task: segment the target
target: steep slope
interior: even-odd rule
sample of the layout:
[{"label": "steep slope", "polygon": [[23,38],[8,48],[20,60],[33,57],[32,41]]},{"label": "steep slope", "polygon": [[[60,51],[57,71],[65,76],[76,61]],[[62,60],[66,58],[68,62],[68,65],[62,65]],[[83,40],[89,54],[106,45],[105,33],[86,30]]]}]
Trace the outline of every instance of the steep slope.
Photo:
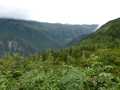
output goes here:
[{"label": "steep slope", "polygon": [[51,51],[51,50],[45,53],[40,54],[36,54],[27,58],[19,55],[20,54],[7,55],[6,57],[0,58],[0,76],[1,74],[0,82],[0,86],[1,90],[9,90],[7,89],[14,90],[44,90],[120,90],[120,46],[119,42],[116,46],[116,38],[118,43],[119,41],[120,43],[119,31],[120,33],[120,20],[116,18],[116,20],[111,21],[104,25],[97,31],[83,40],[77,45],[70,48],[64,48],[57,52],[55,51]]},{"label": "steep slope", "polygon": [[[86,33],[90,33],[94,31],[97,26],[98,25],[72,25],[54,24],[46,23],[31,21],[20,20],[10,19],[0,19],[0,41],[1,47],[0,45],[1,51],[0,49],[1,53],[9,52],[10,50],[10,48],[8,47],[15,48],[15,49],[11,51],[20,52],[22,51],[23,52],[28,52],[30,53],[34,51],[40,51],[47,50],[49,48],[60,48],[65,47],[67,43],[69,43],[71,40],[79,35],[83,34],[86,35]],[[19,48],[23,48],[21,49]]]},{"label": "steep slope", "polygon": [[87,38],[83,39],[80,43],[81,46],[92,46],[96,48],[114,48],[118,47],[116,48],[120,47],[120,19],[119,18],[111,21],[110,21],[97,30],[96,32],[92,34],[87,36]]}]

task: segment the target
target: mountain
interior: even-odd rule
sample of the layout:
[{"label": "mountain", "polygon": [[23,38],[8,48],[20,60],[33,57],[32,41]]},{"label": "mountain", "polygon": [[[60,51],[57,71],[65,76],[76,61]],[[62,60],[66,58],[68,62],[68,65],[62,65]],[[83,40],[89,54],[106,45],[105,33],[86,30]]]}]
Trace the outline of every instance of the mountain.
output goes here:
[{"label": "mountain", "polygon": [[80,45],[86,47],[84,46],[88,47],[86,46],[91,46],[97,48],[114,48],[118,47],[116,48],[120,47],[120,18],[113,20],[108,22],[108,23],[105,24],[96,31],[96,32],[89,35],[80,42]]},{"label": "mountain", "polygon": [[81,40],[75,45],[71,47],[63,48],[58,51],[50,50],[48,52],[36,54],[33,55],[28,57],[24,57],[18,54],[11,54],[13,55],[8,54],[4,57],[0,59],[0,89],[3,90],[56,90],[120,90],[120,37],[120,19],[115,19],[105,24],[101,27],[95,32],[85,37]]},{"label": "mountain", "polygon": [[49,48],[61,48],[66,47],[67,44],[75,38],[79,36],[82,36],[80,37],[81,39],[84,34],[84,36],[89,34],[93,32],[96,29],[97,25],[77,25],[59,24],[54,24],[46,23],[31,21],[20,20],[12,19],[1,18],[0,21],[0,53],[3,54],[7,52],[20,52],[28,54],[29,53],[39,51],[43,51],[48,49]]}]

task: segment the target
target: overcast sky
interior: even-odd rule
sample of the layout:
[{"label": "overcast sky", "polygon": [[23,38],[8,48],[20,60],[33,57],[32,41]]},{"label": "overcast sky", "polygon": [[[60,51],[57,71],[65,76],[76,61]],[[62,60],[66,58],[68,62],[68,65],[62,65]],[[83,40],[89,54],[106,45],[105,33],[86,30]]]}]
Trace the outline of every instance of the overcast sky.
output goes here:
[{"label": "overcast sky", "polygon": [[12,18],[27,19],[34,20],[46,22],[50,22],[54,23],[56,22],[63,23],[80,24],[103,24],[112,19],[120,17],[120,0],[0,0],[0,17],[7,17]]}]

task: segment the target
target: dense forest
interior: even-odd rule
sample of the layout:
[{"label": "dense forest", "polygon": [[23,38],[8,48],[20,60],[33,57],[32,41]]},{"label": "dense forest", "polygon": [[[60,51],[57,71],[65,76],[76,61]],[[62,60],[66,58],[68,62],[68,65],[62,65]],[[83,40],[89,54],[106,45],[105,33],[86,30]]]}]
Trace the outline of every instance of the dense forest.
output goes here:
[{"label": "dense forest", "polygon": [[14,54],[7,53],[4,57],[0,59],[0,90],[120,90],[120,19],[116,19],[111,21],[110,21],[98,29],[95,33],[91,34],[80,41],[79,43],[72,46],[71,47],[62,49],[58,51],[55,51],[50,49],[46,52],[42,53],[38,53],[28,57],[24,57],[18,53]]},{"label": "dense forest", "polygon": [[0,18],[0,56],[2,56],[7,52],[18,52],[25,55],[29,55],[38,52],[42,52],[50,48],[54,48],[55,49],[67,47],[74,43],[73,42],[77,42],[82,38],[95,31],[98,25],[72,25],[68,24],[48,23],[39,22],[35,21],[23,20],[16,19]]}]

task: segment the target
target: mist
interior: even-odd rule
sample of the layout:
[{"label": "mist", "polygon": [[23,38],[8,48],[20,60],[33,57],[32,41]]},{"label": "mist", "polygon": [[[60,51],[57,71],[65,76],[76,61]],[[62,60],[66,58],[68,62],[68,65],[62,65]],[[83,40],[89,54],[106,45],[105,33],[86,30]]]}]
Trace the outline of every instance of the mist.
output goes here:
[{"label": "mist", "polygon": [[7,18],[20,19],[26,19],[24,20],[30,19],[30,15],[29,11],[23,8],[16,8],[6,7],[0,6],[0,18]]},{"label": "mist", "polygon": [[120,16],[120,12],[118,12],[120,7],[119,2],[120,4],[120,1],[118,0],[117,1],[111,0],[0,0],[0,17],[3,18],[12,18],[19,19],[34,20],[44,22],[56,23],[71,24],[99,24],[101,25],[105,23],[110,20],[117,18]]}]

